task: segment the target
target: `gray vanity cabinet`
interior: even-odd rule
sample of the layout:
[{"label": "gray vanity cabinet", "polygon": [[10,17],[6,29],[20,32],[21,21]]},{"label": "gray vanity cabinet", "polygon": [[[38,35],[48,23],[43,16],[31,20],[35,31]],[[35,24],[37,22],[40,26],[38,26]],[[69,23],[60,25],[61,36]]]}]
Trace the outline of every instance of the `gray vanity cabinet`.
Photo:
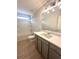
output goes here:
[{"label": "gray vanity cabinet", "polygon": [[37,49],[41,55],[42,55],[44,59],[61,59],[61,48],[58,47],[52,43],[50,43],[44,39],[39,36],[36,35],[36,45]]},{"label": "gray vanity cabinet", "polygon": [[48,59],[48,42],[43,39],[42,42],[42,55],[44,59]]}]

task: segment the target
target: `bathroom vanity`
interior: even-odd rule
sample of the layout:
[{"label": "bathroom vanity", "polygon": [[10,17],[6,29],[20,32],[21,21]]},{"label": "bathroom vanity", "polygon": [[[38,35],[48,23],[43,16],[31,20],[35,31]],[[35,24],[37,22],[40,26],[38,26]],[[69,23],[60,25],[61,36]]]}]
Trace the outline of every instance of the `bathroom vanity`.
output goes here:
[{"label": "bathroom vanity", "polygon": [[36,39],[36,48],[41,55],[42,55],[44,59],[61,59],[61,36],[57,33],[54,32],[52,33],[48,31],[41,31],[39,32],[34,32]]}]

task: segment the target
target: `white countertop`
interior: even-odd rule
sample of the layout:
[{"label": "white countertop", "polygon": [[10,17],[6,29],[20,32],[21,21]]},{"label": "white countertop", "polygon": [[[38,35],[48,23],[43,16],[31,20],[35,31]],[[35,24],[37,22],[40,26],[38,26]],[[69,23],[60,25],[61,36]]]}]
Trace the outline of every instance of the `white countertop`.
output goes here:
[{"label": "white countertop", "polygon": [[[41,34],[45,33],[47,32],[41,31],[39,32],[35,32],[33,33],[43,38],[51,43],[56,45],[57,46],[61,48],[61,36],[55,34],[51,34],[52,37],[51,38],[47,38],[47,37]],[[54,31],[54,33],[55,33],[55,32]]]}]

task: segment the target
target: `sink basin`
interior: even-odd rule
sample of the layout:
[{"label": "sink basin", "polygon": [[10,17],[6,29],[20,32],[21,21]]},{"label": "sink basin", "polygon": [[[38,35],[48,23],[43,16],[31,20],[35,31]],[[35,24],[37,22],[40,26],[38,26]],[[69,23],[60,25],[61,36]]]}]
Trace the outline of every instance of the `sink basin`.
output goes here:
[{"label": "sink basin", "polygon": [[53,37],[53,34],[45,32],[40,35],[42,35],[47,38],[49,39]]}]

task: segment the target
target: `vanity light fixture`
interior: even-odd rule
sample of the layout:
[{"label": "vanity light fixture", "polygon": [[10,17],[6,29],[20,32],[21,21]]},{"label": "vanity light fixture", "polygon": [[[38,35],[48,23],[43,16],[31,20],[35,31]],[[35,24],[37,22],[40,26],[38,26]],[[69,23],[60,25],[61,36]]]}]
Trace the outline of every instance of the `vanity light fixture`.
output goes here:
[{"label": "vanity light fixture", "polygon": [[56,7],[60,7],[58,8],[61,9],[61,2],[60,1],[58,2],[57,0],[56,4],[55,2],[53,6],[48,6],[46,9],[41,12],[41,13],[45,13],[49,14],[49,10],[52,10],[50,11],[54,12]]}]

